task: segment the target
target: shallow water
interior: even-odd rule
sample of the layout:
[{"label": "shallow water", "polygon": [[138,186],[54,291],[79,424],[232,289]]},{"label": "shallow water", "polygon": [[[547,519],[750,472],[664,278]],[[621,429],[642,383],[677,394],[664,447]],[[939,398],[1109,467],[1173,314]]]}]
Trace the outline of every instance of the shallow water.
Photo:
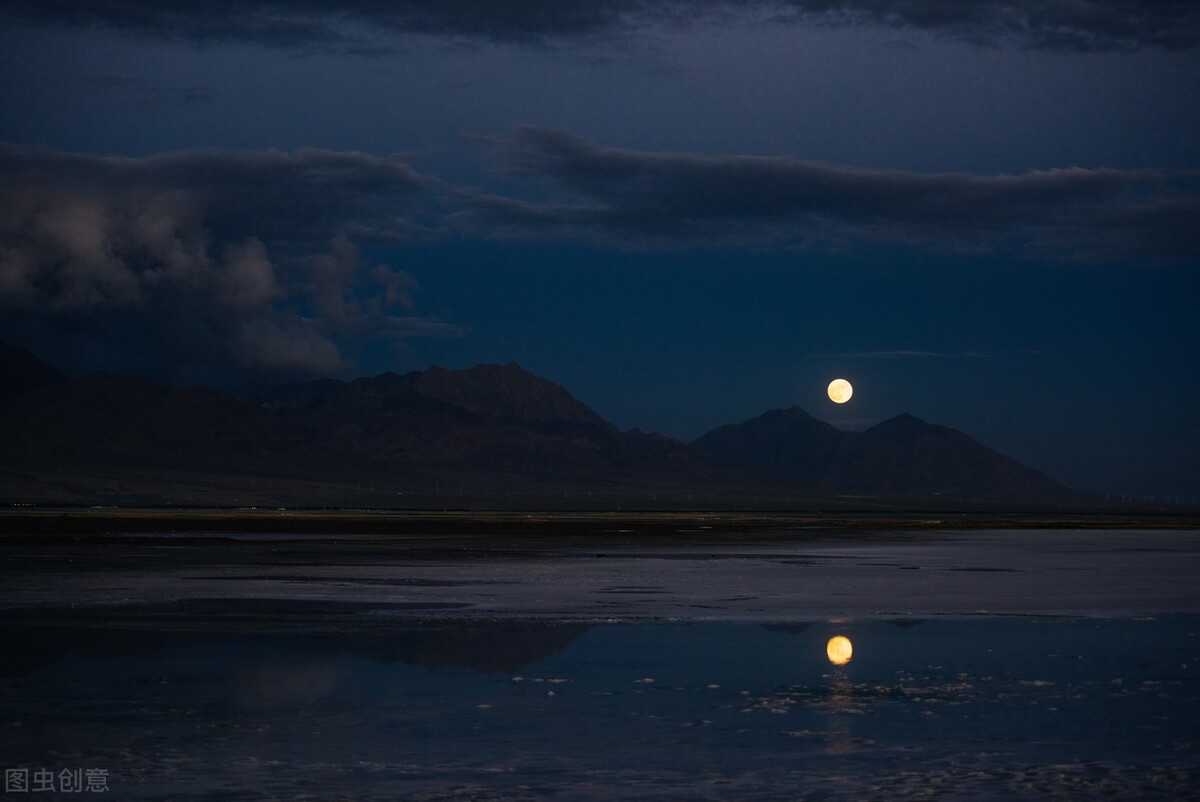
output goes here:
[{"label": "shallow water", "polygon": [[1200,614],[1200,531],[1104,530],[974,530],[857,535],[792,533],[762,542],[737,542],[736,532],[719,541],[548,537],[538,539],[421,537],[316,540],[228,541],[151,536],[134,543],[111,537],[58,546],[27,545],[5,549],[0,564],[0,615],[11,622],[138,622],[167,627],[220,618],[229,623],[334,628],[380,623],[403,625],[415,616],[445,620],[479,619],[792,621],[800,615],[815,618],[957,615],[1072,615],[1119,618],[1168,612]]},{"label": "shallow water", "polygon": [[[1186,798],[1200,782],[1200,615],[1168,615],[1133,619],[1018,617],[856,619],[777,622],[614,623],[485,621],[408,624],[324,634],[217,629],[172,633],[159,628],[108,629],[57,624],[9,626],[0,631],[8,647],[0,663],[0,752],[6,768],[107,769],[110,799],[763,799]],[[836,633],[852,639],[854,658],[842,667],[828,662],[825,643]]]}]

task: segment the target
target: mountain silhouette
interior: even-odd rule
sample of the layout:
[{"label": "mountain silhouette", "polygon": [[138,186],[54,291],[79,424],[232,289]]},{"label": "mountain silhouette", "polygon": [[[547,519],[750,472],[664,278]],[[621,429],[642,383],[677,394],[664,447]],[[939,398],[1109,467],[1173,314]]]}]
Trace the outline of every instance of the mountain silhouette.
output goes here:
[{"label": "mountain silhouette", "polygon": [[287,385],[260,397],[244,398],[209,389],[168,387],[149,380],[98,372],[73,381],[22,349],[0,344],[0,374],[7,377],[0,403],[0,500],[90,503],[105,499],[144,503],[243,503],[248,497],[270,504],[286,483],[289,501],[338,506],[353,489],[371,488],[361,504],[393,504],[398,496],[454,483],[461,495],[471,488],[525,487],[532,504],[553,486],[566,498],[571,483],[671,487],[683,504],[715,496],[701,487],[741,488],[745,497],[756,498],[759,491],[840,494],[1040,500],[1069,499],[1071,492],[1037,472],[984,447],[961,432],[901,415],[861,433],[840,431],[797,408],[770,411],[748,421],[715,429],[689,445],[659,434],[619,430],[557,384],[528,372],[515,363],[449,370],[437,366],[404,374],[389,373],[347,381],[325,379]]},{"label": "mountain silhouette", "polygon": [[328,379],[289,385],[259,398],[242,398],[209,389],[167,387],[148,380],[97,372],[71,382],[21,349],[8,349],[0,366],[20,379],[6,386],[8,396],[0,405],[0,454],[11,474],[63,469],[75,473],[99,470],[131,476],[164,470],[249,476],[278,473],[317,480],[367,474],[373,476],[435,468],[472,472],[511,472],[527,478],[611,481],[633,480],[696,481],[725,479],[729,470],[674,439],[638,431],[621,432],[558,385],[531,374],[514,363],[452,370],[435,367],[402,375],[391,373],[346,382]]},{"label": "mountain silhouette", "polygon": [[994,499],[1063,500],[1077,494],[1040,473],[990,449],[956,429],[927,423],[909,414],[901,414],[860,433],[838,430],[795,408],[773,410],[745,422],[716,428],[690,443],[692,448],[746,469],[781,472],[811,488],[841,493],[956,497]]},{"label": "mountain silhouette", "polygon": [[257,453],[261,456],[277,451],[294,441],[272,416],[256,402],[201,388],[168,388],[148,380],[101,372],[61,384],[45,385],[9,399],[2,407],[0,452],[10,456],[12,464],[49,464],[106,463],[121,465],[206,467],[211,463],[227,465]]},{"label": "mountain silhouette", "polygon": [[823,481],[825,473],[845,441],[847,433],[814,418],[797,406],[786,409],[771,410],[743,423],[722,426],[707,433],[691,443],[692,449],[718,457],[732,465],[782,474],[800,480]]},{"label": "mountain silhouette", "polygon": [[29,351],[0,340],[0,376],[4,377],[0,385],[0,404],[19,396],[43,388],[64,384],[69,380],[67,376],[44,363]]},{"label": "mountain silhouette", "polygon": [[714,461],[694,453],[678,440],[634,432],[621,432],[559,386],[512,363],[504,365],[483,364],[470,369],[449,371],[437,366],[403,375],[391,373],[345,382],[330,380],[291,385],[262,398],[262,407],[291,433],[327,453],[371,460],[545,473],[568,478],[630,477],[697,478],[720,473]]}]

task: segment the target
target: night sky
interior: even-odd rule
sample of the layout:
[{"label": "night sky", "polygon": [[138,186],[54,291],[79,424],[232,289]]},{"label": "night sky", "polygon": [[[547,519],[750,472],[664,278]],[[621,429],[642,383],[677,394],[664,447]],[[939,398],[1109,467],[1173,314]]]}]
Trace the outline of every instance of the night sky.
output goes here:
[{"label": "night sky", "polygon": [[[768,0],[744,2],[629,0],[301,0],[239,3],[180,0],[3,0],[0,20],[0,335],[74,374],[103,369],[250,394],[290,380],[512,361],[561,384],[612,422],[690,440],[713,427],[795,404],[842,428],[862,429],[901,412],[957,428],[1073,487],[1110,493],[1200,498],[1200,3],[1080,0]],[[854,400],[836,408],[823,395],[835,375],[855,383]]]}]

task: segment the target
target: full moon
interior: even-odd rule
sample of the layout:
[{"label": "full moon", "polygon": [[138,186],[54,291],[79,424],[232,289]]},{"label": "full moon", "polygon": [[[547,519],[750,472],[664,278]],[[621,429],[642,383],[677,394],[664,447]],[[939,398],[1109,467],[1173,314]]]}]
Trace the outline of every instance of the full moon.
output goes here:
[{"label": "full moon", "polygon": [[830,382],[827,389],[828,396],[834,402],[838,404],[843,404],[850,400],[853,394],[853,388],[849,381],[841,378],[837,378]]},{"label": "full moon", "polygon": [[844,665],[851,661],[853,650],[851,641],[846,636],[838,635],[830,639],[827,644],[827,657],[831,664],[838,665]]}]

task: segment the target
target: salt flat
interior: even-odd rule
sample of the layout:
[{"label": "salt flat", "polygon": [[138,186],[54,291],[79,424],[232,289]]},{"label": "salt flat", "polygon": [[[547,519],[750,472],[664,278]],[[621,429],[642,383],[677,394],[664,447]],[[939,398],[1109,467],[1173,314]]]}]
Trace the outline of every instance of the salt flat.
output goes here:
[{"label": "salt flat", "polygon": [[310,539],[245,535],[236,540],[143,536],[127,543],[118,537],[93,544],[11,547],[1,572],[4,588],[2,604],[9,618],[53,616],[54,608],[74,608],[69,617],[91,616],[116,623],[138,624],[166,618],[180,626],[196,615],[217,622],[318,626],[323,620],[340,626],[402,620],[498,619],[783,621],[801,618],[967,615],[1046,615],[1123,616],[1200,610],[1200,531],[1054,529],[873,533],[870,537],[815,538],[802,534],[741,543],[728,537],[717,540],[564,538],[561,546],[551,541],[475,540],[332,536]]}]

